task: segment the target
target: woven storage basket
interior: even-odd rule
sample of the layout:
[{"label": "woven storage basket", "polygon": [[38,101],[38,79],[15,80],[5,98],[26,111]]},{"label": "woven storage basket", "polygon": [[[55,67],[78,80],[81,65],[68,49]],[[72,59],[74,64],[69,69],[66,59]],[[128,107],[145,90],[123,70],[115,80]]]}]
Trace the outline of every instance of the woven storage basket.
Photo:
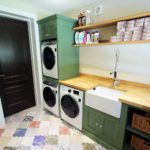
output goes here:
[{"label": "woven storage basket", "polygon": [[148,116],[144,116],[134,113],[133,112],[132,123],[132,128],[135,128],[144,132],[148,134],[150,134],[150,117]]},{"label": "woven storage basket", "polygon": [[148,142],[134,135],[132,135],[131,142],[131,144],[132,148],[133,148],[137,150],[150,150],[150,142]]}]

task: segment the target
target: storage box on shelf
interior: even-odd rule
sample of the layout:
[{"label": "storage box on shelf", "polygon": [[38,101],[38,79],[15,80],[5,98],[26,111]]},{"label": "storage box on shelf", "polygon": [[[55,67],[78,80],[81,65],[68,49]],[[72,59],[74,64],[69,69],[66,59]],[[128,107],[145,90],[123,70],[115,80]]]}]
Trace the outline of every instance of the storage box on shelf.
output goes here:
[{"label": "storage box on shelf", "polygon": [[[103,22],[93,24],[82,26],[77,27],[73,28],[73,30],[78,31],[88,31],[88,30],[101,28],[113,26],[115,25],[117,29],[118,32],[117,32],[115,37],[111,37],[111,38],[113,42],[110,42],[110,39],[108,39],[104,42],[105,41],[100,41],[99,43],[85,44],[74,44],[74,46],[95,46],[99,45],[118,44],[136,44],[149,43],[150,41],[150,37],[149,33],[150,29],[149,27],[150,21],[150,12],[146,12],[148,13],[145,13],[134,15],[129,16],[115,19],[103,21]],[[127,25],[125,28],[126,23],[127,21]],[[126,35],[126,38],[123,36]],[[118,23],[119,21],[121,23]],[[130,31],[130,35],[129,33]],[[117,25],[118,24],[118,27]]]},{"label": "storage box on shelf", "polygon": [[133,113],[132,124],[132,128],[135,128],[148,134],[150,134],[150,118],[147,114],[143,116],[136,113]]},{"label": "storage box on shelf", "polygon": [[[124,148],[125,150],[129,150],[133,148],[137,150],[148,150],[150,149],[150,142],[149,144],[150,138],[150,132],[149,134],[150,124],[149,115],[150,111],[141,109],[140,108],[136,108],[131,106],[128,106],[128,111],[126,127],[124,143],[125,143]],[[145,148],[149,148],[149,149],[145,149]],[[138,149],[139,148],[141,149]]]},{"label": "storage box on shelf", "polygon": [[143,138],[137,137],[139,136],[132,135],[131,140],[131,147],[135,149],[136,150],[150,150],[150,142],[147,141],[142,139]]}]

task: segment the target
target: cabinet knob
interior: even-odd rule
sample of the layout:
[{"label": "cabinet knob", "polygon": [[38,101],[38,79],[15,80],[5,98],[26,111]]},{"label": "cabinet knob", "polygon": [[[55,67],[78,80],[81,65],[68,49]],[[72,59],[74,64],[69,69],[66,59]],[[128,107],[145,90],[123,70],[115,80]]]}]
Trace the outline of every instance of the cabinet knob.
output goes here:
[{"label": "cabinet knob", "polygon": [[96,123],[96,126],[99,126],[99,123]]},{"label": "cabinet knob", "polygon": [[102,128],[104,126],[101,125],[98,127]]}]

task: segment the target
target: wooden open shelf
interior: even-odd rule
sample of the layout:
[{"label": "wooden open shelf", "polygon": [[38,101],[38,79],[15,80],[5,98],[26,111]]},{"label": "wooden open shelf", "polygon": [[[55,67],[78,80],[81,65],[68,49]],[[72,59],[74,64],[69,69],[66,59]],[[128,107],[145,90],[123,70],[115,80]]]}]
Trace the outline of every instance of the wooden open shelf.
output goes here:
[{"label": "wooden open shelf", "polygon": [[122,44],[141,44],[150,43],[150,40],[141,40],[139,41],[130,41],[116,42],[102,42],[98,43],[86,44],[75,44],[72,46],[79,47],[92,46],[96,46],[105,45],[109,45]]},{"label": "wooden open shelf", "polygon": [[118,23],[116,22],[127,20],[135,19],[145,17],[150,17],[150,12],[146,12],[144,13],[133,15],[127,16],[125,17],[117,18],[109,20],[104,21],[102,22],[91,24],[92,25],[81,26],[73,28],[73,30],[79,31],[82,30],[86,30],[99,28],[104,27],[115,25]]},{"label": "wooden open shelf", "polygon": [[126,130],[127,130],[140,136],[148,140],[150,140],[150,135],[143,132],[134,128],[132,128],[129,124],[126,128]]}]

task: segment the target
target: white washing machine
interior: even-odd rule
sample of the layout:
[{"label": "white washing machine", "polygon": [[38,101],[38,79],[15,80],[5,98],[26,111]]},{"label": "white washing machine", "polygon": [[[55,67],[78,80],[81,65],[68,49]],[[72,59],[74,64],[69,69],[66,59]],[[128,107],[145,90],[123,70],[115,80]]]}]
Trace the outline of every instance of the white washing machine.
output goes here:
[{"label": "white washing machine", "polygon": [[82,91],[72,88],[62,85],[60,87],[60,105],[61,117],[62,119],[70,124],[80,130],[82,130],[82,123],[83,107],[83,91]]},{"label": "white washing machine", "polygon": [[58,79],[58,70],[57,55],[57,45],[56,40],[51,40],[53,41],[45,42],[43,43],[41,47],[42,52],[41,56],[42,54],[42,61],[43,75],[48,77],[52,77],[53,78]]},{"label": "white washing machine", "polygon": [[51,112],[57,116],[59,116],[60,115],[59,110],[59,87],[58,82],[52,79],[50,80],[45,79],[43,82],[43,104],[44,108]]}]

